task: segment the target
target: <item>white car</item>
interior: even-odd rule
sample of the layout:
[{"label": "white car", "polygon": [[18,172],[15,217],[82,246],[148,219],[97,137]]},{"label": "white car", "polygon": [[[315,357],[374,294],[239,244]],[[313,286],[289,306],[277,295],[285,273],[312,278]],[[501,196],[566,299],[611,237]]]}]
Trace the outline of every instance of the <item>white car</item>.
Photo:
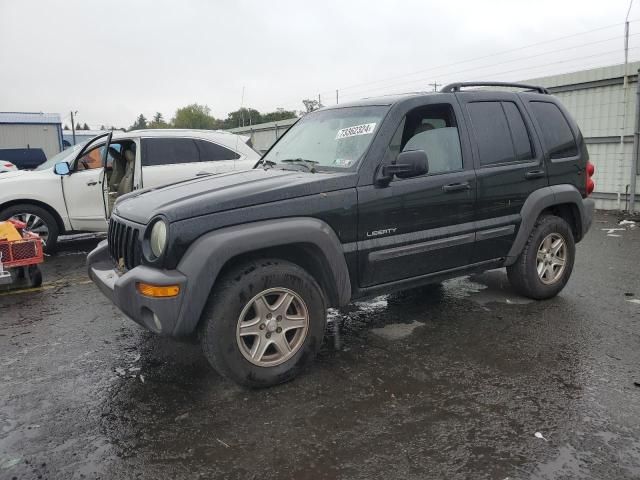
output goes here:
[{"label": "white car", "polygon": [[0,160],[0,173],[10,172],[13,171],[17,171],[18,169],[13,163],[6,161]]},{"label": "white car", "polygon": [[248,138],[221,131],[161,129],[106,133],[61,152],[34,170],[9,172],[0,175],[0,220],[16,218],[27,223],[28,228],[43,237],[46,253],[55,251],[59,235],[83,232],[106,232],[110,213],[117,198],[134,190],[164,185],[205,175],[251,169],[261,156],[248,145]]}]

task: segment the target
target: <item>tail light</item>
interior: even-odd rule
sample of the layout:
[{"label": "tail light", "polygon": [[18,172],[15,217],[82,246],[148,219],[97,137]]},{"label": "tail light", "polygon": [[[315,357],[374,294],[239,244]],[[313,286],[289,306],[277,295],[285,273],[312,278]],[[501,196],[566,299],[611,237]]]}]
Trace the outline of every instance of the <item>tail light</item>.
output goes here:
[{"label": "tail light", "polygon": [[588,196],[593,192],[595,188],[595,184],[592,178],[595,172],[595,166],[589,161],[587,161],[586,172],[586,196]]},{"label": "tail light", "polygon": [[6,163],[5,162],[4,167],[11,168],[15,166],[11,163]]}]

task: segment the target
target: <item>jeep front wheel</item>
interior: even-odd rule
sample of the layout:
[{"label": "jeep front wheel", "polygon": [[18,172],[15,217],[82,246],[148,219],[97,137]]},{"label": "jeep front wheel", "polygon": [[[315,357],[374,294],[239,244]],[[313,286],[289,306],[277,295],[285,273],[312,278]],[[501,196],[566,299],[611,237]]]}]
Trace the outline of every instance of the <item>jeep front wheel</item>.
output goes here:
[{"label": "jeep front wheel", "polygon": [[311,275],[295,264],[281,260],[271,259],[249,262],[227,273],[216,285],[204,313],[200,334],[203,350],[207,358],[216,371],[240,384],[251,387],[265,387],[285,382],[295,377],[304,365],[316,355],[323,338],[326,320],[326,310],[323,292]]},{"label": "jeep front wheel", "polygon": [[572,230],[565,220],[557,216],[549,215],[538,219],[523,250],[515,263],[507,268],[508,277],[512,285],[518,293],[534,299],[547,299],[556,295],[564,288],[570,277],[573,267],[575,255],[575,244]]}]

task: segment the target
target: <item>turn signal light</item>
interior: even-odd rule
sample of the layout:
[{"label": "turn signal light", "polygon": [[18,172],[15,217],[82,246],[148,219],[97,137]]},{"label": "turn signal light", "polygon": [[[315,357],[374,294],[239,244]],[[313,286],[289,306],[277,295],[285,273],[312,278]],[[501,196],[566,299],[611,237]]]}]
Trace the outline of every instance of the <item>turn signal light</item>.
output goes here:
[{"label": "turn signal light", "polygon": [[139,282],[137,285],[137,289],[139,293],[145,296],[157,298],[161,298],[174,297],[178,295],[180,291],[179,285],[171,285],[165,286],[153,285]]}]

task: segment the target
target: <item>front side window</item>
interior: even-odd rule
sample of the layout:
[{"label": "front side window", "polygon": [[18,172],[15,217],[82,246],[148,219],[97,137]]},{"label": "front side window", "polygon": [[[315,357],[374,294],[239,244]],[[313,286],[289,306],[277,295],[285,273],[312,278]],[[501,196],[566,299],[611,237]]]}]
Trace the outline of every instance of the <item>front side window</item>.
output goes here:
[{"label": "front side window", "polygon": [[104,149],[104,145],[93,148],[83,154],[83,156],[78,159],[75,166],[75,171],[91,170],[102,167],[102,161]]},{"label": "front side window", "polygon": [[183,138],[144,138],[142,141],[142,166],[155,166],[172,164],[191,163],[199,161],[199,152],[196,144],[193,139]]},{"label": "front side window", "polygon": [[551,159],[556,159],[572,157],[578,155],[578,150],[575,138],[567,121],[557,105],[549,102],[543,102],[535,101],[530,103],[534,114],[542,131],[542,136]]},{"label": "front side window", "polygon": [[410,112],[405,118],[400,127],[402,133],[401,137],[396,132],[389,148],[395,151],[397,142],[400,137],[401,139],[399,151],[423,150],[427,155],[429,166],[428,174],[436,174],[461,170],[463,165],[459,134],[454,113],[450,105],[444,104],[439,104],[419,108]]},{"label": "front side window", "polygon": [[287,161],[306,160],[312,161],[319,168],[335,168],[342,169],[351,167],[357,164],[368,148],[379,126],[388,110],[388,106],[363,106],[338,108],[313,112],[306,115],[290,128],[284,135],[262,159],[266,162],[274,162],[280,165],[287,165]]}]

